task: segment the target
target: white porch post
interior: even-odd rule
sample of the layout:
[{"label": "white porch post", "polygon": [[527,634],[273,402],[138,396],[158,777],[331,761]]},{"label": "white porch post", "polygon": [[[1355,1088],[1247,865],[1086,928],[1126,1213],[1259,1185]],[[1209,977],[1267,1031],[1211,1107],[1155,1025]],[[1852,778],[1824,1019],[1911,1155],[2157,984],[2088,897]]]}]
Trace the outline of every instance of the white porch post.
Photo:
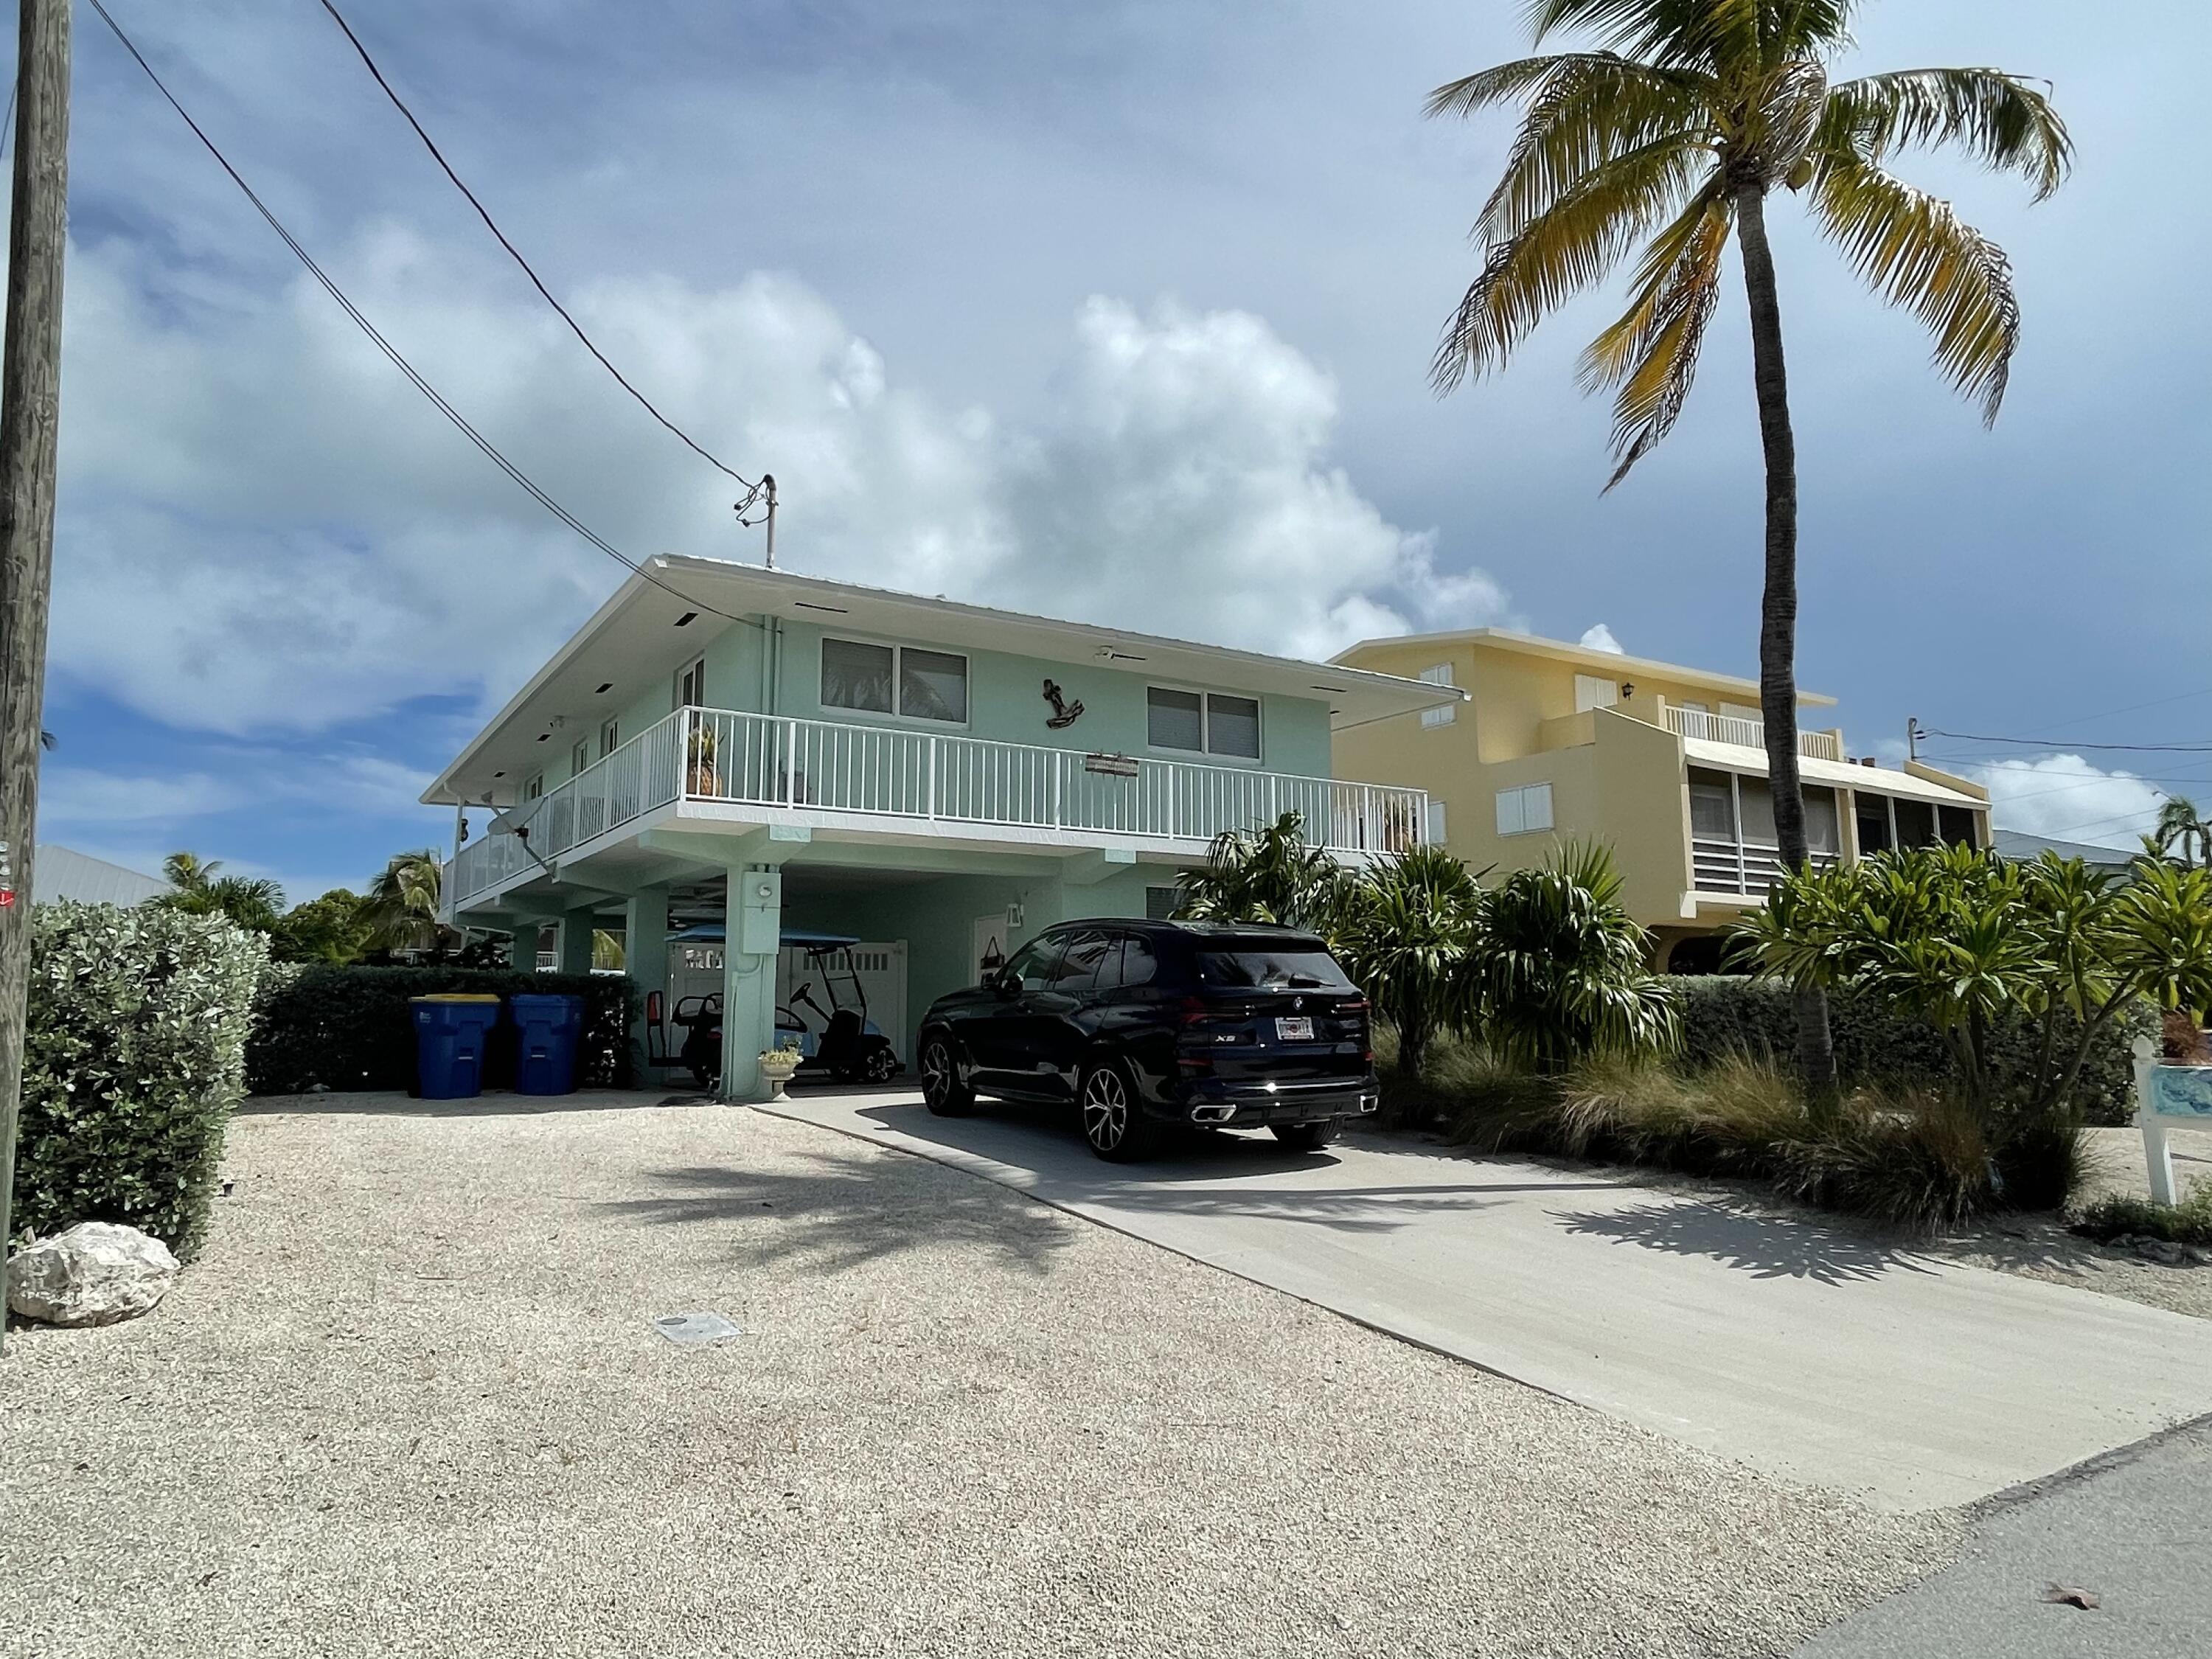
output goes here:
[{"label": "white porch post", "polygon": [[781,922],[781,871],[757,866],[732,866],[728,870],[726,903],[725,975],[721,1097],[733,1103],[766,1098],[757,1058],[774,1041],[775,998]]},{"label": "white porch post", "polygon": [[640,1012],[631,1028],[634,1082],[644,1087],[659,1081],[645,1066],[647,1045],[644,1000],[658,991],[665,1000],[668,982],[666,937],[669,928],[668,890],[665,886],[644,889],[626,900],[624,916],[624,966],[640,996]]}]

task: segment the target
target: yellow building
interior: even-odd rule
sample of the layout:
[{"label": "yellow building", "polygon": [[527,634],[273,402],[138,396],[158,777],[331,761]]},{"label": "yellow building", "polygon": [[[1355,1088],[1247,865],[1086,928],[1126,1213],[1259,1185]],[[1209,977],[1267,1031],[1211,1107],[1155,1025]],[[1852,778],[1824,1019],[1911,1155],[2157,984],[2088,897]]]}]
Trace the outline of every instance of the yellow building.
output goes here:
[{"label": "yellow building", "polygon": [[[1338,728],[1332,741],[1338,777],[1426,788],[1433,836],[1477,871],[1537,866],[1564,840],[1607,842],[1624,878],[1626,906],[1654,935],[1656,965],[1684,971],[1710,969],[1717,957],[1715,930],[1762,899],[1779,873],[1756,682],[1494,629],[1365,641],[1334,659],[1340,665],[1462,688],[1467,702]],[[1972,782],[1915,763],[1898,771],[1848,757],[1840,728],[1813,729],[1832,697],[1800,694],[1802,771],[1809,838],[1817,859],[1851,859],[1881,848],[1944,841],[1989,846],[1988,793]]]}]

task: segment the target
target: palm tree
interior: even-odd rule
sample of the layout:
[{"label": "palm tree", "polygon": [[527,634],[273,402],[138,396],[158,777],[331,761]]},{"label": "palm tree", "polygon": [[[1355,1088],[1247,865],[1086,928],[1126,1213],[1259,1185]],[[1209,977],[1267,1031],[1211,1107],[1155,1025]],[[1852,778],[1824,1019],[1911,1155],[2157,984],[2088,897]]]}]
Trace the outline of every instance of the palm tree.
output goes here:
[{"label": "palm tree", "polygon": [[395,854],[373,880],[363,901],[362,914],[371,925],[374,942],[387,950],[431,949],[438,945],[444,933],[437,920],[442,879],[442,864],[435,848],[424,848]]},{"label": "palm tree", "polygon": [[1468,957],[1469,1001],[1480,1009],[1485,1036],[1496,1050],[1518,1064],[1551,1073],[1595,1053],[1631,1055],[1669,1051],[1679,1040],[1679,1016],[1671,987],[1648,969],[1649,938],[1619,902],[1623,882],[1605,846],[1571,842],[1559,848],[1543,868],[1517,872],[1485,896],[1480,921],[1482,947]]},{"label": "palm tree", "polygon": [[[1761,701],[1778,840],[1784,865],[1802,867],[1808,854],[1798,761],[1796,683],[1797,483],[1776,276],[1765,211],[1777,187],[1804,193],[1815,221],[1884,300],[1911,308],[1935,333],[1936,367],[1995,421],[2021,325],[2006,255],[1943,201],[1902,181],[1884,165],[1896,149],[1948,144],[1989,167],[2023,173],[2040,201],[2062,184],[2071,163],[2072,143],[2051,103],[2021,77],[1988,69],[1917,69],[1831,83],[1827,66],[1850,45],[1847,27],[1861,0],[1530,0],[1534,44],[1577,26],[1594,33],[1599,50],[1528,57],[1439,87],[1428,100],[1431,116],[1464,116],[1513,100],[1527,106],[1504,173],[1474,227],[1485,264],[1447,325],[1431,372],[1440,392],[1498,368],[1545,316],[1601,279],[1639,245],[1629,307],[1583,355],[1583,385],[1614,390],[1615,485],[1668,434],[1688,397],[1732,234],[1742,258],[1767,487],[1760,651]],[[1824,998],[1809,990],[1799,1000],[1799,1062],[1816,1099],[1834,1094],[1834,1066]]]},{"label": "palm tree", "polygon": [[1334,941],[1351,976],[1363,988],[1377,1013],[1390,1022],[1399,1034],[1399,1068],[1407,1078],[1419,1079],[1429,1042],[1440,1030],[1468,1028],[1473,1014],[1466,996],[1468,957],[1480,943],[1484,893],[1466,866],[1438,846],[1425,845],[1395,854],[1346,886]]},{"label": "palm tree", "polygon": [[277,926],[285,899],[280,884],[270,878],[216,874],[222,867],[221,860],[204,860],[190,851],[170,854],[162,867],[173,890],[149,902],[191,915],[222,916],[241,928],[267,933]]},{"label": "palm tree", "polygon": [[2207,823],[2189,798],[2169,796],[2161,805],[2150,840],[2160,858],[2172,858],[2178,844],[2179,863],[2185,867],[2194,866],[2200,854],[2208,867],[2212,867],[2212,823]]},{"label": "palm tree", "polygon": [[1302,815],[1292,811],[1258,830],[1234,830],[1220,832],[1210,846],[1205,867],[1179,874],[1177,916],[1200,920],[1263,922],[1326,930],[1333,919],[1344,887],[1344,871],[1327,852],[1310,844],[1304,836]]}]

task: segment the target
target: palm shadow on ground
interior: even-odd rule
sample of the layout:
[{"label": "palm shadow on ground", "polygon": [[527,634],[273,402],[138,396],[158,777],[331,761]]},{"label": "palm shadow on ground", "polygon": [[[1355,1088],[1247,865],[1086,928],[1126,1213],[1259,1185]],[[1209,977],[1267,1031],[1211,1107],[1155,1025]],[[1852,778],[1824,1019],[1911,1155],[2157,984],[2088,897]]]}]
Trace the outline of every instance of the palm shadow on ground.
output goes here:
[{"label": "palm shadow on ground", "polygon": [[944,1253],[950,1262],[976,1250],[1040,1275],[1049,1272],[1052,1257],[1073,1243],[1079,1223],[994,1184],[916,1159],[836,1152],[805,1155],[799,1168],[763,1169],[712,1164],[648,1171],[651,1194],[605,1204],[605,1211],[659,1226],[716,1229],[726,1234],[732,1255],[740,1262],[793,1261],[830,1273],[920,1249]]},{"label": "palm shadow on ground", "polygon": [[1869,1282],[1895,1270],[1929,1275],[1940,1270],[1928,1257],[1897,1245],[1820,1224],[1711,1202],[1676,1200],[1654,1202],[1625,1209],[1576,1212],[1553,1211],[1551,1217],[1569,1233],[1686,1256],[1705,1258],[1759,1278],[1802,1278],[1833,1286]]}]

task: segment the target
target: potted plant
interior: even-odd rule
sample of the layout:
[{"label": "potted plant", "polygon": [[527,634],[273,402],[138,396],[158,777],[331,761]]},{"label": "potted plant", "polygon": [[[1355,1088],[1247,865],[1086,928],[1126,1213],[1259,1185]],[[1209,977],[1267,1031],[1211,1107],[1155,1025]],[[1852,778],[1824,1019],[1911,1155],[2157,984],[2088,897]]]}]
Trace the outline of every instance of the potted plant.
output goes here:
[{"label": "potted plant", "polygon": [[787,1084],[802,1062],[802,1054],[796,1043],[763,1051],[758,1057],[762,1074],[769,1085],[772,1100],[781,1100],[784,1097]]},{"label": "potted plant", "polygon": [[719,779],[716,768],[717,744],[716,732],[711,726],[697,726],[690,731],[687,744],[686,793],[692,796],[715,797],[719,795]]}]

